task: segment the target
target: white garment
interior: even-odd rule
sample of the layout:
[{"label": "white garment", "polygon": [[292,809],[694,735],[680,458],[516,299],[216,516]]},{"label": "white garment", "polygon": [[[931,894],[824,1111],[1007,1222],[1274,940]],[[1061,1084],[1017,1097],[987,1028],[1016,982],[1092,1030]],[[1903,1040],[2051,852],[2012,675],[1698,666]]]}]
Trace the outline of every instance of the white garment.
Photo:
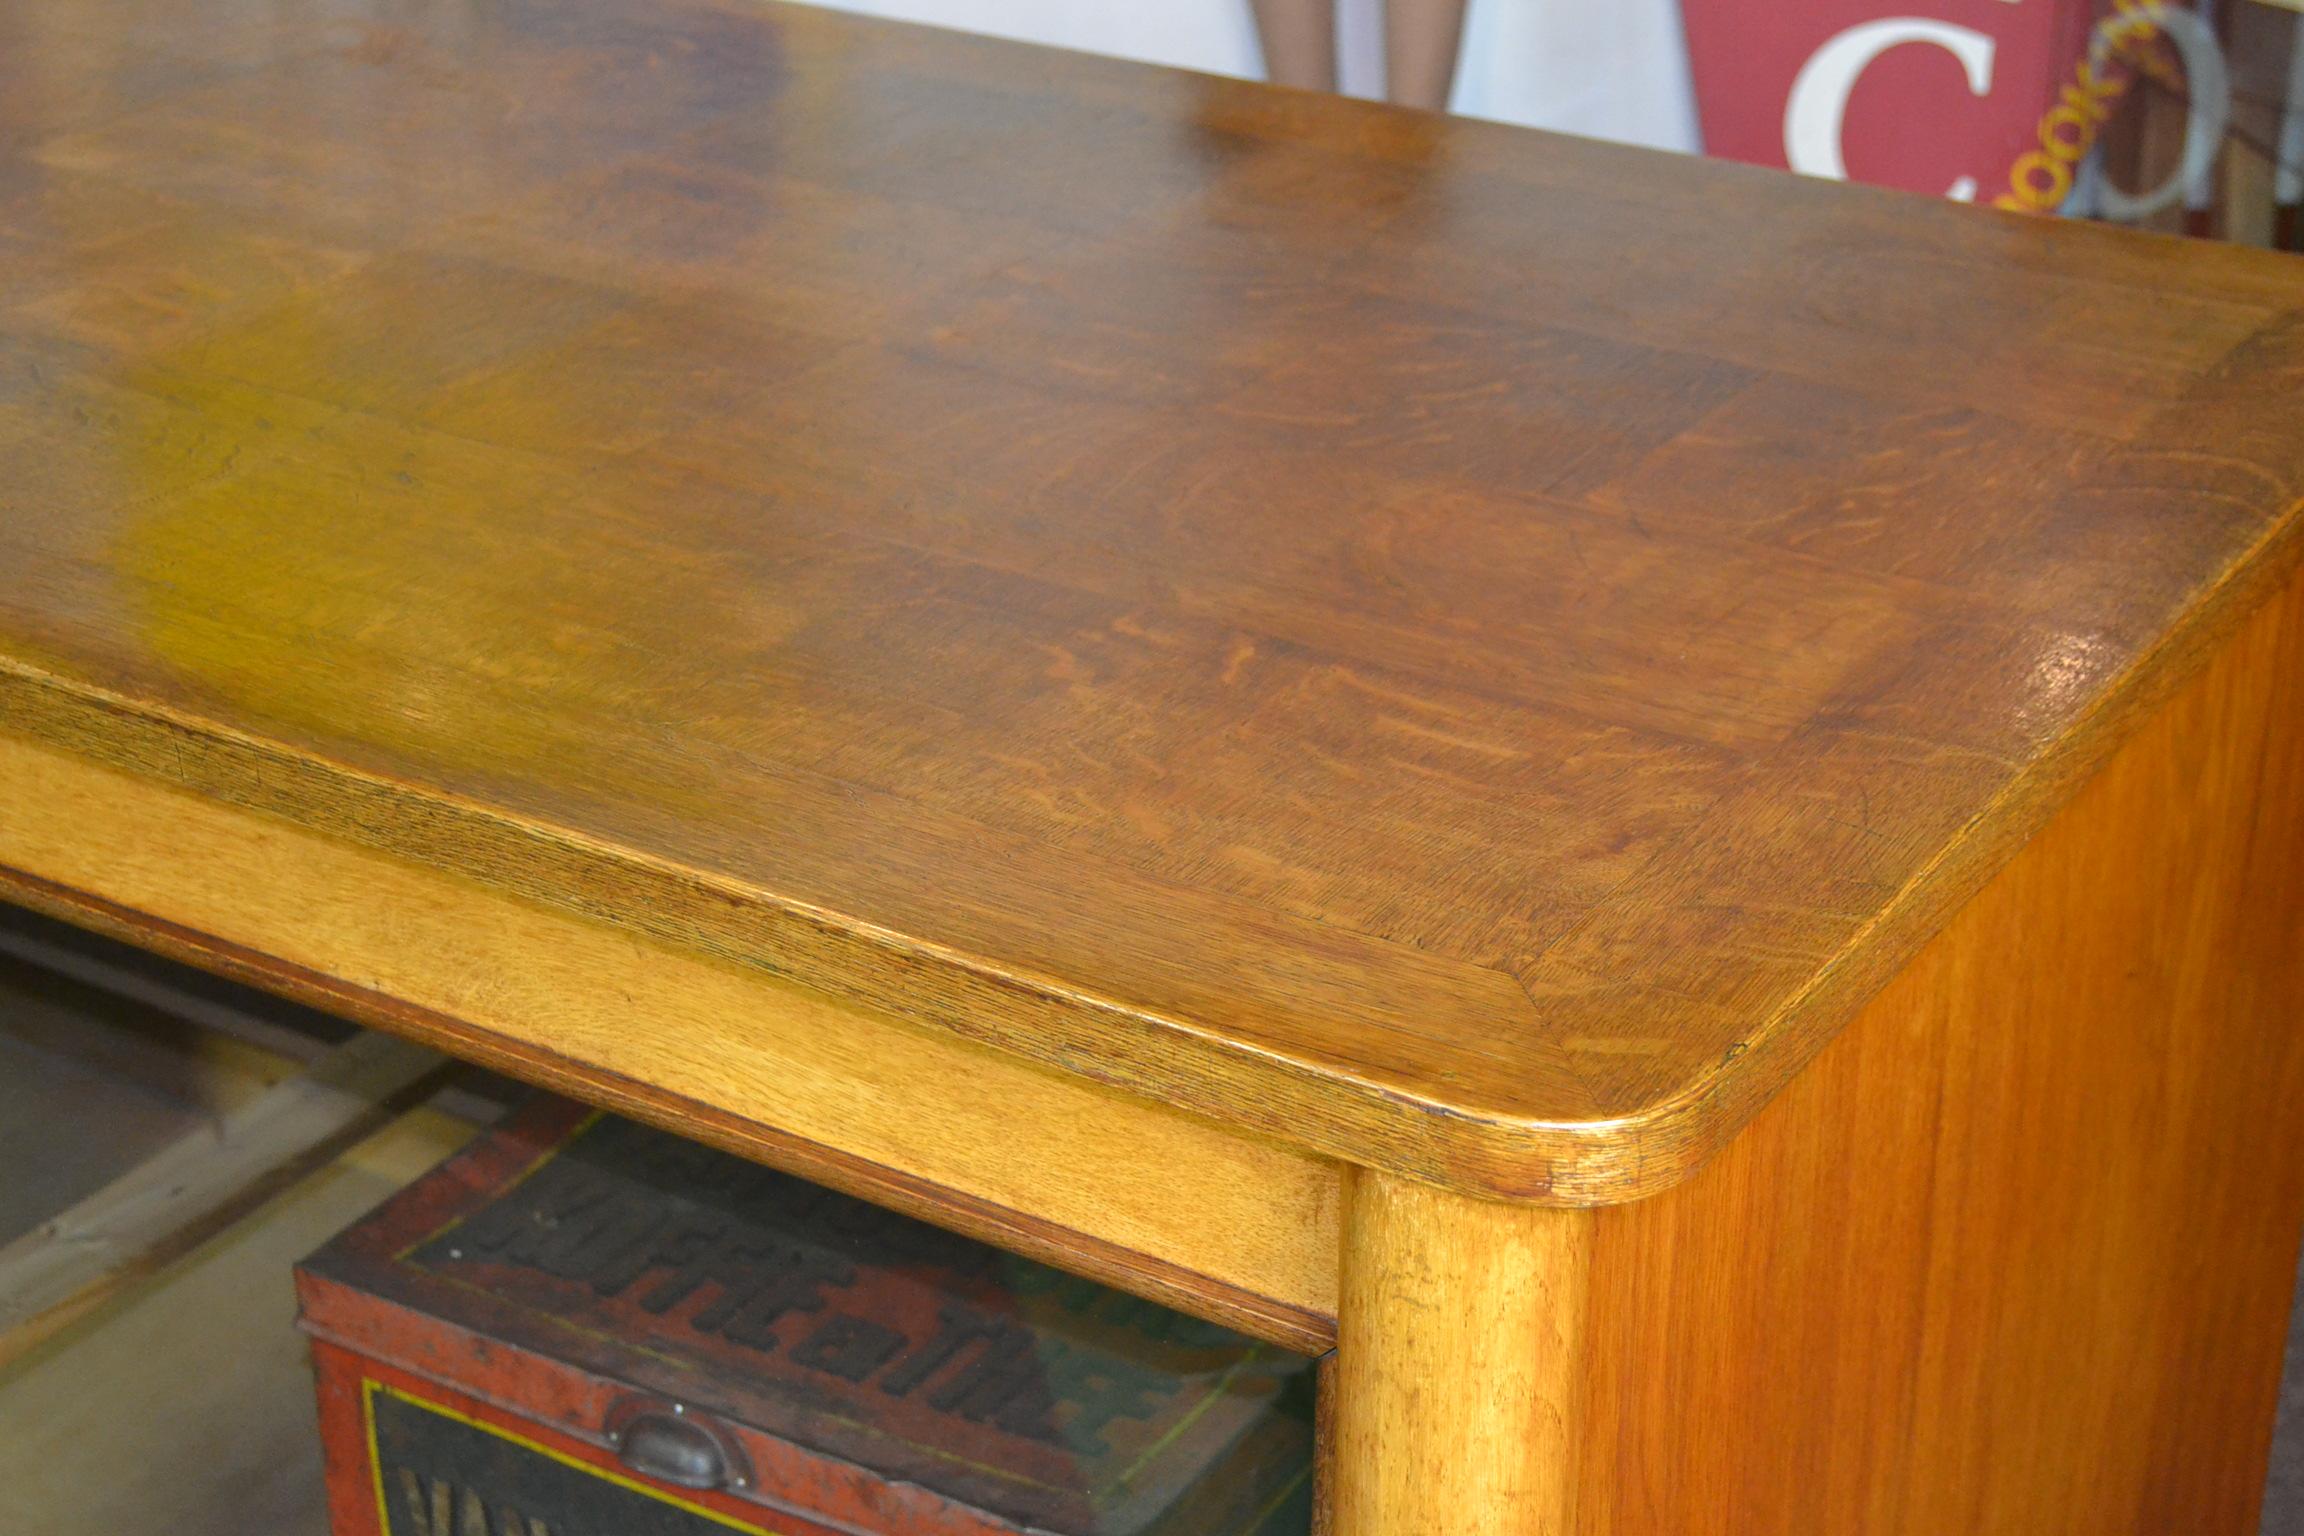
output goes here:
[{"label": "white garment", "polygon": [[[1698,136],[1677,0],[1472,0],[1453,108],[1460,113],[1670,149],[1696,149]],[[1262,73],[1248,0],[817,0],[836,8],[1238,76]],[[1375,94],[1381,77],[1380,0],[1344,0],[1339,22],[1343,85],[1356,94]]]}]

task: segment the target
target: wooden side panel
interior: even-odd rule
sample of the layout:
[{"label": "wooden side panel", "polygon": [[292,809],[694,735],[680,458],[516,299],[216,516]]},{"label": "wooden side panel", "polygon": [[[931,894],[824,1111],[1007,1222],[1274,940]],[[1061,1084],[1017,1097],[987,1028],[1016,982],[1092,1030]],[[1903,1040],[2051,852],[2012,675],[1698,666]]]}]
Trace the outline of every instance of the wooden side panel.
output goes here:
[{"label": "wooden side panel", "polygon": [[735,966],[676,951],[416,865],[0,736],[0,893],[605,1105],[1293,1348],[1322,1350],[1333,1338],[1340,1194],[1334,1165]]},{"label": "wooden side panel", "polygon": [[1585,1532],[1862,1532],[1870,1536],[2252,1532],[2265,1464],[2304,1184],[2304,585],[2266,607],[1716,1162],[1683,1187],[1598,1214]]}]

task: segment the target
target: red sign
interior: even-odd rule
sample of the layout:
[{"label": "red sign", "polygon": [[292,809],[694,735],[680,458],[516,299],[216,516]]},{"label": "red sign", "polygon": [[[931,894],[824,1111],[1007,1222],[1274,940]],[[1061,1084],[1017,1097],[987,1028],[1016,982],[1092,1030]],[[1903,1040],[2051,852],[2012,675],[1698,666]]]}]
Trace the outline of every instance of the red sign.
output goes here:
[{"label": "red sign", "polygon": [[2034,193],[2014,196],[2023,206],[2055,206],[2121,83],[2117,58],[2094,69],[2087,58],[2092,8],[2083,0],[1684,0],[1685,19],[1706,152],[1759,164],[1985,202],[2006,201],[2029,179]]}]

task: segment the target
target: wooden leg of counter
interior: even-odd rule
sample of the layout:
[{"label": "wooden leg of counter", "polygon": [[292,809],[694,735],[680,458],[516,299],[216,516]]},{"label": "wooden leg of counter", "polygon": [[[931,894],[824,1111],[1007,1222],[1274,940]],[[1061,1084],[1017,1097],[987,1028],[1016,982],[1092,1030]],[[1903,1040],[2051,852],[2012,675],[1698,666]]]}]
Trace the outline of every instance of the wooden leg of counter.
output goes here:
[{"label": "wooden leg of counter", "polygon": [[1574,1526],[1582,1337],[1590,1269],[1592,1212],[1492,1204],[1378,1174],[1358,1173],[1348,1187],[1334,1390],[1328,1511],[1332,1536],[1565,1536]]}]

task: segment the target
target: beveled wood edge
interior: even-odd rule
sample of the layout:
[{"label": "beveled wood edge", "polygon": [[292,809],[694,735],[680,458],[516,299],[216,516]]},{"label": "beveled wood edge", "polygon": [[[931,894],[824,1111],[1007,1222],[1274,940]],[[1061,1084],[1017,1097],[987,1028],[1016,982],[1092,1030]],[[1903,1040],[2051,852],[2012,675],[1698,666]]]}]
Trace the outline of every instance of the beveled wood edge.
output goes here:
[{"label": "beveled wood edge", "polygon": [[[1310,1153],[1495,1200],[1571,1206],[1625,1203],[1671,1188],[1703,1165],[2034,835],[2146,717],[2188,680],[2304,557],[2304,518],[2284,515],[2099,696],[2095,707],[2009,783],[1966,830],[1796,995],[1744,1033],[1740,1046],[1693,1081],[1623,1113],[1576,1121],[1479,1114],[1332,1072],[1058,989],[1043,991],[879,932],[839,928],[836,918],[664,861],[512,816],[456,795],[418,789],[173,709],[133,700],[0,654],[0,725],[29,741],[420,866],[443,870],[511,895],[806,986]],[[581,905],[582,881],[556,888],[525,878],[525,859],[604,860],[665,890],[828,934],[848,965],[794,964],[788,945],[735,948],[676,920],[624,919]],[[651,1090],[633,1083],[633,1114],[660,1121],[696,1113],[701,1128],[717,1111],[642,1100]],[[704,1138],[774,1134],[730,1116]],[[538,1070],[507,1058],[501,1070],[540,1081]]]},{"label": "beveled wood edge", "polygon": [[1633,1171],[1631,1192],[1599,1203],[1622,1203],[1677,1185],[1704,1165],[1901,970],[2103,768],[2149,718],[2197,677],[2258,609],[2284,589],[2304,584],[2304,518],[2284,516],[2188,608],[2183,619],[2103,689],[2096,706],[2012,780],[1943,853],[1905,885],[1895,900],[1795,997],[1746,1037],[1744,1050],[1714,1065],[1705,1077],[1642,1112],[1641,1130],[1659,1139],[1642,1150],[1644,1159],[1664,1155],[1671,1176],[1650,1180]]},{"label": "beveled wood edge", "polygon": [[[1704,1171],[1656,1200],[1600,1211],[1584,1487],[1616,1490],[1584,1512],[1592,1531],[1837,1532],[1853,1527],[1916,1536],[1955,1532],[2253,1532],[2264,1449],[2247,1447],[2252,1410],[2268,1432],[2304,1210],[2304,1033],[2304,646],[2304,579],[2266,603],[2012,861]],[[1701,1405],[1768,1403],[1724,1441]],[[2083,1495],[2064,1489],[2093,1466],[2118,1470]]]},{"label": "beveled wood edge", "polygon": [[[1239,1252],[1229,1232],[1192,1236],[1204,1208],[1170,1210],[1151,1244],[1117,1240],[1093,1222],[1026,1210],[634,1077],[441,1009],[333,976],[235,937],[208,932],[8,864],[0,864],[0,895],[36,911],[398,1035],[424,1041],[524,1080],[584,1099],[1214,1321],[1284,1347],[1315,1354],[1332,1346],[1333,1240],[1320,1241],[1322,1212],[1298,1207],[1307,1191],[1321,1187],[1318,1161],[1277,1147],[1255,1153],[1253,1142],[1153,1103],[1124,1104],[1110,1091],[1018,1062],[1004,1071],[1026,1073],[1051,1103],[1099,1116],[1154,1117],[1167,1154],[1245,1172],[1240,1202],[1264,1202],[1300,1236],[1290,1243],[1312,1257],[1295,1261],[1265,1238],[1250,1264],[1294,1294],[1274,1296],[1207,1272],[1238,1269]],[[493,905],[549,925],[573,945],[616,931],[503,897],[493,891],[235,808],[195,800],[189,813],[216,822],[264,825],[267,833],[439,886],[461,919],[485,927]],[[138,800],[183,802],[183,792],[135,781],[0,732],[0,749],[43,760],[74,776],[103,777]],[[859,1028],[908,1030],[927,1050],[983,1054],[982,1048],[858,1012]],[[776,983],[731,972],[733,985],[761,988],[760,1012],[774,1010]],[[1142,1170],[1136,1170],[1136,1214],[1119,1224],[1144,1235]],[[985,1162],[1018,1162],[1015,1146],[983,1146]],[[943,1162],[966,1177],[972,1154],[965,1146]],[[374,957],[346,953],[347,968],[358,974]],[[1068,1206],[1076,1216],[1083,1207],[1076,1176]],[[967,1082],[966,1063],[954,1054],[954,1080]],[[1337,1170],[1324,1175],[1333,1200]]]},{"label": "beveled wood edge", "polygon": [[467,1023],[0,865],[0,895],[19,905],[172,959],[411,1040],[427,1043],[451,1055],[870,1201],[1298,1352],[1320,1355],[1335,1345],[1334,1316],[1217,1282],[1184,1266],[966,1194],[601,1068],[586,1068]]},{"label": "beveled wood edge", "polygon": [[152,702],[131,699],[0,653],[0,731],[93,764],[469,881],[685,952],[729,963],[1056,1069],[1068,1076],[1155,1100],[1287,1147],[1496,1197],[1578,1205],[1606,1196],[1552,1190],[1553,1165],[1574,1172],[1589,1161],[1578,1144],[1596,1137],[1604,1160],[1619,1123],[1529,1121],[1479,1116],[1165,1019],[1125,1009],[1040,978],[1003,975],[980,963],[660,858],[516,816],[460,795],[417,787]]}]

